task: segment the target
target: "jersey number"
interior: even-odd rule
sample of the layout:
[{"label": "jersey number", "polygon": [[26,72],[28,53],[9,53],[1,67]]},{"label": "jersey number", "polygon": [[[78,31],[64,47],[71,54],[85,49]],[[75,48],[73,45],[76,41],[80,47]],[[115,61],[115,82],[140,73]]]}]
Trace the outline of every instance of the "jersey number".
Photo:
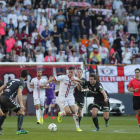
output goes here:
[{"label": "jersey number", "polygon": [[10,85],[6,87],[8,88],[11,87],[12,83],[16,82],[15,81],[12,81],[8,84]]}]

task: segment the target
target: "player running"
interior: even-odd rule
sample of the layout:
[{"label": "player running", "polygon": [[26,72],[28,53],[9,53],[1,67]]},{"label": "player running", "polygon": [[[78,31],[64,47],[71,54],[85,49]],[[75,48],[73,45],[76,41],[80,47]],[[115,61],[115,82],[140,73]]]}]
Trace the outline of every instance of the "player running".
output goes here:
[{"label": "player running", "polygon": [[132,79],[128,85],[128,91],[133,92],[133,109],[136,110],[136,117],[138,121],[139,126],[140,128],[140,69],[138,68],[136,68],[135,71],[135,77],[137,78]]},{"label": "player running", "polygon": [[[55,100],[55,93],[54,95],[55,91],[55,83],[51,82],[49,84],[49,89],[46,90],[46,95],[47,99],[46,100],[46,107],[45,112],[44,119],[46,119],[48,115],[49,106],[51,103],[51,119],[56,119],[54,118],[54,114]],[[52,75],[51,77],[50,75],[49,80],[54,77]]]},{"label": "player running", "polygon": [[45,93],[45,89],[49,88],[47,87],[49,86],[41,88],[39,86],[45,83],[46,81],[47,83],[47,80],[42,78],[41,79],[42,73],[41,69],[40,71],[39,69],[37,72],[37,77],[36,77],[32,79],[30,84],[30,88],[33,88],[33,93],[34,103],[36,110],[37,124],[42,124],[44,123],[43,119],[44,109]]},{"label": "player running", "polygon": [[109,124],[108,119],[109,121],[109,114],[110,108],[109,97],[107,93],[103,88],[100,82],[97,81],[97,75],[93,73],[91,73],[89,77],[89,81],[85,82],[83,82],[83,87],[84,89],[86,85],[89,88],[81,90],[84,92],[88,92],[93,93],[94,99],[92,113],[93,122],[96,128],[97,129],[91,131],[98,131],[100,130],[97,116],[98,110],[100,110],[100,108],[102,109],[105,121],[105,124],[107,128]]},{"label": "player running", "polygon": [[[78,110],[79,124],[80,126],[80,122],[82,117],[82,109],[84,105],[84,92],[79,91],[77,87],[76,87],[74,91],[75,103],[75,105],[76,103],[78,107],[77,111]],[[87,81],[86,80],[85,78],[82,78],[83,71],[80,67],[78,70],[77,68],[77,78],[83,81]],[[81,85],[82,87],[82,84]]]},{"label": "player running", "polygon": [[50,79],[43,85],[40,87],[43,87],[49,83],[55,81],[60,81],[59,94],[59,99],[60,103],[64,109],[64,111],[63,112],[59,112],[58,115],[58,122],[61,123],[62,121],[62,116],[63,116],[70,113],[70,111],[72,112],[74,121],[75,121],[77,131],[82,131],[79,127],[79,120],[77,115],[76,112],[74,104],[74,99],[73,92],[74,88],[78,85],[79,91],[81,87],[79,84],[79,83],[74,81],[75,68],[73,67],[69,67],[68,70],[68,75],[64,75],[56,77],[54,77]]},{"label": "player running", "polygon": [[[8,109],[9,109],[17,113],[18,115],[18,123],[17,130],[16,134],[27,134],[29,131],[22,130],[21,128],[23,121],[23,117],[24,119],[25,111],[24,113],[25,108],[22,101],[22,92],[25,86],[24,82],[27,78],[28,74],[29,74],[27,70],[22,70],[21,75],[21,77],[20,78],[11,80],[5,84],[1,87],[0,86],[0,90],[1,92],[4,88],[5,89],[3,93],[1,94],[0,99],[1,108],[3,112],[3,114],[1,118],[0,119],[0,128],[3,125],[4,121],[6,118],[8,113]],[[20,105],[15,102],[14,99],[18,94],[18,97]]]},{"label": "player running", "polygon": [[[0,107],[0,119],[3,114],[2,110],[1,109],[1,104]],[[0,88],[3,84],[3,83],[0,79]],[[0,127],[0,131],[2,131],[4,130]],[[3,92],[2,90],[0,93],[0,96]],[[0,136],[1,135],[3,134],[0,132]]]}]

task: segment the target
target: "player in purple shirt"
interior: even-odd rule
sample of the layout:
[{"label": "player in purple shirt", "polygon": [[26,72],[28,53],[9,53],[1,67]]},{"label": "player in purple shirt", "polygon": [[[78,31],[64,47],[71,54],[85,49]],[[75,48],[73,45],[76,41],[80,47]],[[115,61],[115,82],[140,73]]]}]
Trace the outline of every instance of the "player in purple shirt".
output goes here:
[{"label": "player in purple shirt", "polygon": [[[55,89],[55,85],[52,81],[50,84],[49,82],[49,89],[46,90],[46,98],[47,96],[46,102],[46,106],[44,118],[45,120],[47,118],[48,114],[49,105],[51,104],[51,119],[56,119],[54,117],[54,113],[55,99],[55,94],[54,93]],[[53,77],[54,76],[50,76],[49,79]]]}]

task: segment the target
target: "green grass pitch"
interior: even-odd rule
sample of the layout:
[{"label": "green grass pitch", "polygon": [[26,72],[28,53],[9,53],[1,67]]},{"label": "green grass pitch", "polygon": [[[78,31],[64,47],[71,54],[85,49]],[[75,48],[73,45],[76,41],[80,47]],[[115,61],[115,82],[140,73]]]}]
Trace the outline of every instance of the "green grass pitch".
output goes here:
[{"label": "green grass pitch", "polygon": [[[31,131],[27,134],[16,135],[17,117],[8,117],[5,121],[4,125],[3,126],[4,132],[3,130],[4,135],[0,135],[0,140],[139,140],[140,138],[140,129],[138,126],[138,124],[135,116],[129,116],[115,117],[111,116],[110,119],[109,123],[109,127],[107,129],[105,126],[104,120],[102,116],[99,116],[100,131],[98,132],[93,132],[91,131],[95,128],[93,124],[92,119],[91,117],[83,117],[81,122],[81,126],[82,132],[77,132],[75,126],[73,119],[73,117],[67,117],[69,116],[63,117],[62,123],[58,123],[57,120],[51,120],[49,116],[45,121],[43,125],[37,125],[36,122],[36,117],[34,116],[25,116],[24,119],[23,126],[24,130],[26,130]],[[48,129],[48,125],[51,123],[55,123],[57,126],[58,130],[55,132],[50,132]]]}]

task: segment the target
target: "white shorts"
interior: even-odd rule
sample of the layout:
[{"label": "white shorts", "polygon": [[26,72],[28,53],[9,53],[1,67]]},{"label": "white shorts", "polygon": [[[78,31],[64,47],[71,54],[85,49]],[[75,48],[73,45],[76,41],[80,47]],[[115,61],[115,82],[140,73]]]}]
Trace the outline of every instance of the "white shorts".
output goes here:
[{"label": "white shorts", "polygon": [[40,104],[40,105],[44,107],[44,104],[45,98],[36,98],[38,99],[34,99],[34,105]]},{"label": "white shorts", "polygon": [[61,105],[63,108],[68,105],[69,106],[75,105],[74,104],[75,102],[74,97],[68,98],[70,97],[64,98],[66,97],[59,97],[59,101]]}]

